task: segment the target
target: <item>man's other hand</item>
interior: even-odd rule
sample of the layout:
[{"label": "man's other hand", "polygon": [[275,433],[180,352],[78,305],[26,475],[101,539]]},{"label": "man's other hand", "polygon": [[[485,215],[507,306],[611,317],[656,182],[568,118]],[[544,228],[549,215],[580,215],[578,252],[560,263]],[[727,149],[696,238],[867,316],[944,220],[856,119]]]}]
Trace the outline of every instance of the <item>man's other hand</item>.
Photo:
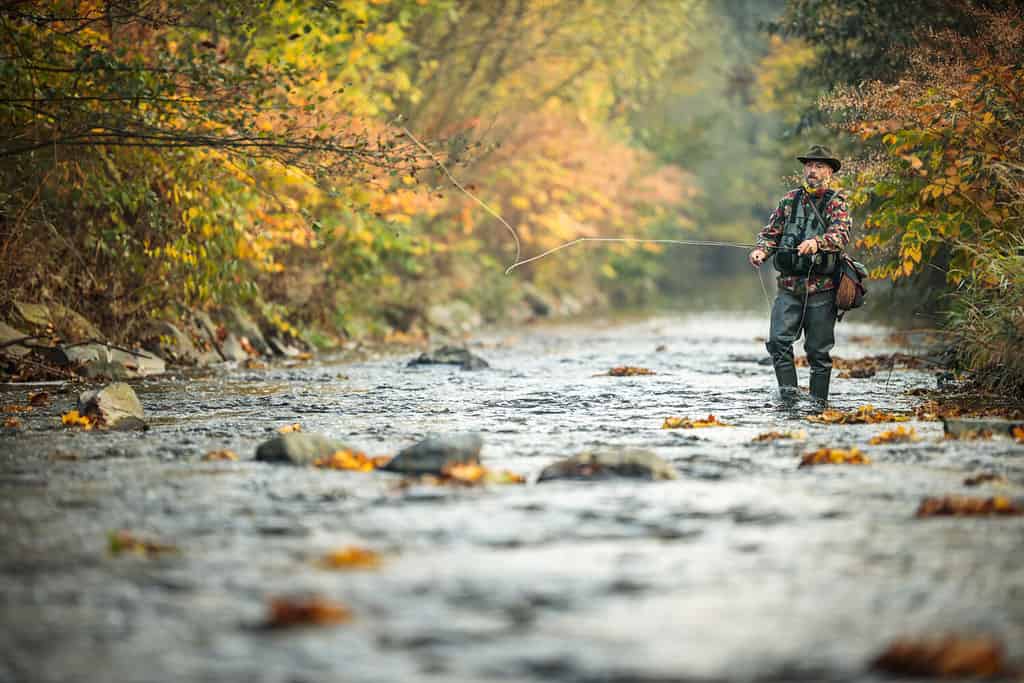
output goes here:
[{"label": "man's other hand", "polygon": [[818,252],[819,248],[817,240],[812,238],[804,241],[798,245],[798,254],[803,255],[814,254]]},{"label": "man's other hand", "polygon": [[768,255],[764,249],[758,248],[749,253],[748,260],[753,267],[757,268],[765,261]]}]

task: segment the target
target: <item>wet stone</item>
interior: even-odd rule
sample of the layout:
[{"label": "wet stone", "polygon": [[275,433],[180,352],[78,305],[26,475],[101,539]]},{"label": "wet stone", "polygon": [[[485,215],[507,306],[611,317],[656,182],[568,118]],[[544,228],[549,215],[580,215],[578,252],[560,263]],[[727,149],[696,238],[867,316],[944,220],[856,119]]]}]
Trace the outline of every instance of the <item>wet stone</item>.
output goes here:
[{"label": "wet stone", "polygon": [[419,365],[434,364],[451,364],[460,365],[463,370],[475,370],[489,368],[489,364],[482,358],[472,353],[466,348],[445,345],[433,351],[423,353],[408,363],[410,367]]},{"label": "wet stone", "polygon": [[574,480],[601,480],[613,478],[631,478],[651,480],[670,480],[679,478],[679,474],[671,464],[650,451],[638,449],[629,449],[620,451],[602,451],[581,453],[548,466],[541,471],[537,482],[569,479]]},{"label": "wet stone", "polygon": [[9,343],[18,340],[23,339],[28,335],[2,322],[0,322],[0,345],[8,344],[0,348],[0,353],[4,353],[14,357],[21,357],[30,353],[29,349],[17,344]]},{"label": "wet stone", "polygon": [[475,433],[460,433],[462,434],[430,435],[422,441],[399,452],[383,469],[410,474],[441,474],[445,467],[457,464],[479,464],[479,456],[483,443],[481,436]]},{"label": "wet stone", "polygon": [[302,432],[294,432],[277,436],[262,444],[256,449],[255,459],[259,461],[289,463],[299,465],[312,465],[316,460],[329,457],[334,453],[347,448],[343,443],[319,434]]},{"label": "wet stone", "polygon": [[106,427],[114,429],[141,429],[145,427],[143,409],[140,401],[132,388],[124,383],[118,382],[106,386],[101,389],[83,392],[79,397],[78,410],[80,414],[96,418]]}]

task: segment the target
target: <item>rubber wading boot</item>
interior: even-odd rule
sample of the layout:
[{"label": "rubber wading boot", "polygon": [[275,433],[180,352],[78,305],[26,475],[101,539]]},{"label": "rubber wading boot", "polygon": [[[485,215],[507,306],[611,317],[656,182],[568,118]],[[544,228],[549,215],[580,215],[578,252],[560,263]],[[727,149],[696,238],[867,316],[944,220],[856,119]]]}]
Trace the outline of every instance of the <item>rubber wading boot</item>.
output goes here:
[{"label": "rubber wading boot", "polygon": [[[780,368],[776,367],[775,372],[778,384],[780,387],[791,387],[796,388],[798,383],[795,367],[789,366],[791,367]],[[827,383],[826,385],[826,393],[827,391]]]},{"label": "rubber wading boot", "polygon": [[810,378],[810,392],[813,397],[827,403],[829,392],[830,374],[812,374]]}]

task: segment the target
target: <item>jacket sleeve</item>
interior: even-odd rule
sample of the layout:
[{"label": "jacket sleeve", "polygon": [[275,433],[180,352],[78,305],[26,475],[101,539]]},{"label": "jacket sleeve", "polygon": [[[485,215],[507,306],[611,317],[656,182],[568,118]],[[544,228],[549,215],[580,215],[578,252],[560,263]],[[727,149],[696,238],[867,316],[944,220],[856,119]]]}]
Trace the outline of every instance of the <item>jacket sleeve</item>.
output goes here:
[{"label": "jacket sleeve", "polygon": [[785,226],[786,218],[786,208],[791,201],[787,202],[788,195],[781,200],[779,204],[770,216],[768,222],[759,233],[756,243],[758,247],[763,249],[770,255],[774,253],[777,248]]},{"label": "jacket sleeve", "polygon": [[849,213],[847,197],[841,192],[837,192],[825,208],[825,217],[829,224],[824,234],[816,238],[820,249],[826,251],[842,251],[850,241],[850,235],[852,228],[852,221]]}]

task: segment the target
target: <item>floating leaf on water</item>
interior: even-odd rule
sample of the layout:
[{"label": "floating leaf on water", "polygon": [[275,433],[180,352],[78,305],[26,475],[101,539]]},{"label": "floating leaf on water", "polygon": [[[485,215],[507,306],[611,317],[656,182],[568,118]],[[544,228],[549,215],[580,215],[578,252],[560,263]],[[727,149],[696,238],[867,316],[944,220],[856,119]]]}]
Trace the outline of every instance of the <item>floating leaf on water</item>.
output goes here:
[{"label": "floating leaf on water", "polygon": [[662,429],[673,429],[680,428],[685,429],[715,427],[726,427],[730,425],[721,421],[714,414],[710,414],[703,420],[694,420],[689,418],[677,417],[666,417],[663,423]]},{"label": "floating leaf on water", "polygon": [[32,406],[11,405],[7,405],[3,407],[2,412],[10,414],[19,413],[32,412]]},{"label": "floating leaf on water", "polygon": [[222,449],[209,452],[203,456],[203,461],[238,461],[240,456],[236,453],[228,449]]},{"label": "floating leaf on water", "polygon": [[16,417],[7,417],[4,421],[4,427],[8,429],[18,429],[21,425],[21,421]]},{"label": "floating leaf on water", "polygon": [[300,626],[317,626],[334,625],[349,622],[352,618],[352,612],[347,606],[318,597],[306,598],[276,598],[271,600],[265,625],[269,628],[286,628]]},{"label": "floating leaf on water", "polygon": [[113,531],[108,534],[108,547],[111,554],[118,555],[129,553],[147,557],[168,553],[175,553],[179,552],[176,546],[140,538],[128,531],[123,530],[119,531]]},{"label": "floating leaf on water", "polygon": [[1019,426],[1015,426],[1011,431],[1011,436],[1019,443],[1024,443],[1024,427]]},{"label": "floating leaf on water", "polygon": [[647,368],[632,366],[617,366],[609,370],[607,374],[610,376],[614,376],[618,377],[622,376],[655,375],[655,372]]},{"label": "floating leaf on water", "polygon": [[818,415],[808,416],[806,419],[812,422],[827,424],[865,424],[906,421],[910,419],[908,416],[898,415],[875,409],[871,404],[863,405],[852,411],[843,411],[835,409],[827,409]]},{"label": "floating leaf on water", "polygon": [[751,442],[758,443],[769,442],[777,440],[805,440],[807,437],[807,432],[804,430],[793,430],[784,432],[774,431],[763,433],[753,438]]},{"label": "floating leaf on water", "polygon": [[51,399],[51,395],[46,391],[32,392],[28,396],[28,405],[34,407],[40,407],[48,405]]},{"label": "floating leaf on water", "polygon": [[301,432],[302,428],[300,423],[293,423],[295,424],[286,425],[281,427],[277,429],[278,433],[284,434],[288,433],[292,433]]},{"label": "floating leaf on water", "polygon": [[85,430],[89,430],[93,429],[96,423],[93,419],[88,416],[84,416],[79,414],[78,410],[72,410],[62,416],[61,420],[63,425],[68,426],[79,426]]},{"label": "floating leaf on water", "polygon": [[1001,515],[1019,515],[1024,514],[1024,508],[1008,497],[1000,496],[986,498],[963,496],[946,496],[944,497],[928,497],[921,501],[915,516],[920,518],[935,516],[978,516]]},{"label": "floating leaf on water", "polygon": [[481,465],[477,463],[453,463],[445,466],[442,470],[443,477],[456,481],[471,484],[482,483],[488,471]]},{"label": "floating leaf on water", "polygon": [[367,457],[364,453],[347,450],[340,450],[325,458],[320,458],[313,463],[315,467],[330,469],[359,471],[368,472],[383,466],[392,459],[388,456]]},{"label": "floating leaf on water", "polygon": [[988,636],[968,637],[947,636],[942,638],[920,639],[897,639],[871,664],[873,669],[902,676],[925,677],[991,677],[1009,674],[1004,657],[1004,648],[1000,642]]},{"label": "floating leaf on water", "polygon": [[965,486],[977,486],[986,483],[994,483],[998,484],[1007,483],[1007,479],[1003,476],[996,473],[989,472],[987,473],[982,473],[966,478],[963,482]]},{"label": "floating leaf on water", "polygon": [[318,563],[322,568],[335,569],[377,569],[381,563],[380,555],[372,550],[355,546],[349,546],[326,554]]},{"label": "floating leaf on water", "polygon": [[868,442],[872,445],[877,445],[891,443],[914,442],[920,440],[914,428],[907,428],[900,426],[893,429],[885,431],[871,438]]},{"label": "floating leaf on water", "polygon": [[844,449],[822,448],[815,451],[804,454],[798,468],[821,465],[827,465],[850,464],[859,465],[870,464],[870,459],[866,456],[858,448]]}]

